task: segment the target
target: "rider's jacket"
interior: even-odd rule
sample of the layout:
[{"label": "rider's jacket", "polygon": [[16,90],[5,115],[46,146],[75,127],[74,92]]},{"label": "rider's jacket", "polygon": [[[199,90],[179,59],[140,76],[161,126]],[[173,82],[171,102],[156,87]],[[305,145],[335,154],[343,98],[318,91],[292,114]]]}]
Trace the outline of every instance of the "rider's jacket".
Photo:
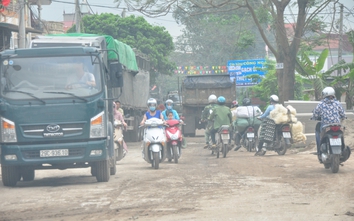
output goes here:
[{"label": "rider's jacket", "polygon": [[208,105],[204,108],[202,112],[201,119],[203,121],[207,121],[212,111],[217,105],[218,104],[210,104]]},{"label": "rider's jacket", "polygon": [[336,123],[340,123],[341,121],[340,120],[345,118],[345,115],[344,110],[342,106],[339,101],[334,98],[335,99],[331,99],[327,97],[320,102],[314,110],[313,113],[313,119],[317,119],[321,118],[321,123],[322,127],[323,127],[329,124]]},{"label": "rider's jacket", "polygon": [[222,105],[215,107],[209,117],[209,120],[213,121],[213,128],[216,129],[220,128],[223,125],[231,125],[232,123],[232,115],[230,110],[231,109],[226,106]]}]

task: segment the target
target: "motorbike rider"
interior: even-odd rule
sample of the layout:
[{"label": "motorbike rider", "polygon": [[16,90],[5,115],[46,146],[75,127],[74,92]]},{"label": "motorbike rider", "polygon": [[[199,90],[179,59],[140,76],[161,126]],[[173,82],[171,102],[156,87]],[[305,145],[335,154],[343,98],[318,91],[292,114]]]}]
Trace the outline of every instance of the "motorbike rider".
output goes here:
[{"label": "motorbike rider", "polygon": [[244,98],[242,102],[242,106],[237,108],[235,112],[236,118],[237,119],[233,121],[233,125],[235,130],[235,137],[236,135],[235,143],[236,147],[235,147],[234,151],[236,151],[241,148],[241,144],[240,143],[242,134],[246,129],[247,127],[251,125],[254,127],[255,131],[258,131],[258,129],[261,124],[261,122],[257,117],[261,115],[262,111],[256,106],[252,106],[251,104],[251,100],[248,98]]},{"label": "motorbike rider", "polygon": [[235,100],[234,100],[231,105],[231,106],[230,110],[232,114],[232,117],[233,123],[236,119],[236,110],[239,106],[237,101]]},{"label": "motorbike rider", "polygon": [[335,98],[335,90],[331,87],[325,87],[322,92],[322,96],[323,100],[317,105],[313,112],[313,119],[321,119],[321,121],[319,125],[319,128],[316,127],[316,131],[315,131],[317,150],[318,159],[321,161],[320,144],[320,135],[323,128],[324,127],[329,124],[336,123],[340,123],[342,122],[340,121],[345,119],[345,113],[343,108],[339,101]]},{"label": "motorbike rider", "polygon": [[149,98],[147,102],[148,111],[143,115],[143,118],[140,124],[140,125],[144,125],[144,124],[147,119],[154,118],[158,118],[162,120],[164,120],[164,119],[160,110],[157,110],[157,103],[156,99],[152,98]]},{"label": "motorbike rider", "polygon": [[[171,99],[167,99],[165,103],[166,108],[162,113],[163,116],[165,121],[174,119],[175,120],[179,120],[181,124],[182,123],[184,122],[180,119],[178,114],[176,110],[173,109],[173,101]],[[186,148],[187,145],[184,136],[182,136],[182,148]]]},{"label": "motorbike rider", "polygon": [[[127,127],[127,123],[125,121],[123,116],[119,110],[118,105],[117,107],[116,102],[113,102],[113,116],[115,121],[118,120],[116,121],[121,121],[125,129]],[[128,151],[127,145],[126,144],[123,138],[123,144],[124,154],[123,152],[124,156],[125,156]],[[115,142],[118,142],[116,139]],[[116,128],[115,130],[117,130]]]},{"label": "motorbike rider", "polygon": [[178,114],[176,110],[173,109],[173,101],[170,99],[169,99],[165,101],[165,106],[166,108],[163,112],[162,110],[162,114],[165,121],[166,120],[168,119],[167,115],[167,111],[172,112],[173,116],[173,119],[180,120],[179,114]]},{"label": "motorbike rider", "polygon": [[[273,94],[274,95],[271,95],[269,99],[270,99],[270,104],[267,108],[266,110],[261,116],[257,117],[257,118],[261,120],[269,116],[270,112],[275,109],[275,105],[279,103],[279,98],[278,96]],[[257,153],[256,151],[255,156],[262,152],[263,142],[264,144],[264,142],[260,140],[258,144]]]},{"label": "motorbike rider", "polygon": [[[231,128],[232,120],[232,115],[229,107],[225,106],[226,99],[222,96],[219,96],[217,100],[218,104],[219,105],[215,107],[209,117],[209,121],[210,119],[213,123],[213,126],[211,130],[210,129],[210,134],[212,141],[212,148],[215,148],[216,146],[216,142],[215,135],[219,128],[223,125],[229,125]],[[231,135],[231,130],[230,133]]]},{"label": "motorbike rider", "polygon": [[205,139],[206,145],[204,146],[204,150],[205,149],[209,147],[210,137],[210,131],[212,127],[212,122],[208,119],[212,111],[217,105],[217,99],[216,95],[212,94],[208,97],[208,102],[209,104],[203,109],[201,117],[201,122],[207,122],[207,124],[205,128]]}]

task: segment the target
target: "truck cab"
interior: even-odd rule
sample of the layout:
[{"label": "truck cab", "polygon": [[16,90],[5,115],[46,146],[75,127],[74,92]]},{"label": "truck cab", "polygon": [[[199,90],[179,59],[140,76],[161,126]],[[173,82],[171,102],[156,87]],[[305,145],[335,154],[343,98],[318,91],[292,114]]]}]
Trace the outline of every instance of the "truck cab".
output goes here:
[{"label": "truck cab", "polygon": [[[109,117],[112,107],[112,96],[107,88],[108,73],[109,67],[106,66],[103,53],[94,47],[58,47],[54,48],[39,48],[7,50],[0,53],[0,73],[1,77],[0,92],[0,135],[2,179],[4,186],[15,186],[19,180],[30,181],[34,179],[35,170],[46,169],[91,168],[91,173],[100,182],[107,182],[116,171],[115,164],[112,123]],[[77,76],[81,71],[94,77],[95,84],[88,84]]]}]

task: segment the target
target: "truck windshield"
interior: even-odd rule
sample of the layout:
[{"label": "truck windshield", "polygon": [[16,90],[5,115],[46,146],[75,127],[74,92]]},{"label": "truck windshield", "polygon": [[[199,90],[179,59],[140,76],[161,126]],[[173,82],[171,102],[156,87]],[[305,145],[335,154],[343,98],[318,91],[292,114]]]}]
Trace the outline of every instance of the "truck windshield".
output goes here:
[{"label": "truck windshield", "polygon": [[5,58],[1,60],[1,81],[0,88],[2,97],[13,99],[44,99],[74,97],[87,97],[99,93],[102,87],[101,83],[100,66],[97,62],[93,64],[91,56],[75,56],[67,57],[43,57],[19,58],[17,57]]}]

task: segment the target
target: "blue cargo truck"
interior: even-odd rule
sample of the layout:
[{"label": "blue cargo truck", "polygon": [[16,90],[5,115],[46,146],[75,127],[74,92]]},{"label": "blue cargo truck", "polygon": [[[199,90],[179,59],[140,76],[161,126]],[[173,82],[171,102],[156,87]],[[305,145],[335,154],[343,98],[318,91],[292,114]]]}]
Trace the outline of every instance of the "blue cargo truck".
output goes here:
[{"label": "blue cargo truck", "polygon": [[[108,182],[111,175],[116,174],[116,162],[117,158],[113,143],[112,102],[117,97],[112,93],[123,86],[123,72],[133,72],[135,75],[138,71],[134,53],[129,62],[123,63],[117,47],[108,46],[107,38],[100,38],[99,45],[87,45],[64,47],[48,47],[24,49],[7,50],[0,53],[0,73],[1,77],[0,92],[0,132],[2,181],[5,186],[15,186],[18,181],[32,181],[35,176],[35,170],[50,169],[91,168],[91,174],[96,177],[98,182]],[[79,78],[79,72],[89,76],[91,80],[93,75],[95,83],[87,83],[87,79]]]}]

